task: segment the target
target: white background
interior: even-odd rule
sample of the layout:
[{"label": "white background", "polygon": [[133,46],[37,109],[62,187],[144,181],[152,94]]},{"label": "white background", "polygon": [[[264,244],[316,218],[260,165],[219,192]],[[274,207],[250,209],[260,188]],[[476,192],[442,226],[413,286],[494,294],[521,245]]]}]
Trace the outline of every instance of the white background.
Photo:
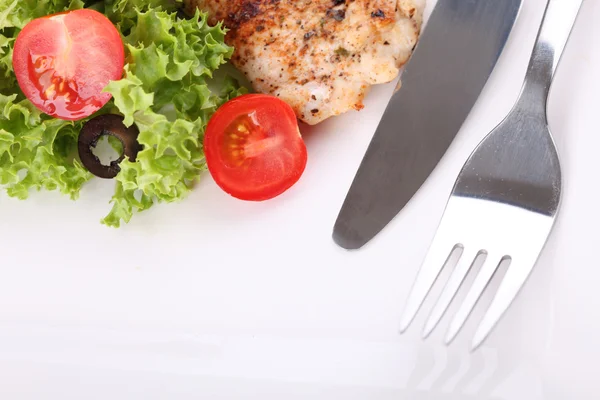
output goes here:
[{"label": "white background", "polygon": [[226,197],[206,175],[196,191],[181,204],[161,206],[134,218],[130,225],[114,231],[98,224],[106,212],[114,183],[97,180],[87,186],[77,203],[55,194],[37,193],[26,203],[0,196],[0,241],[3,251],[0,266],[0,397],[11,400],[26,399],[353,399],[377,400],[398,399],[476,399],[481,400],[598,399],[600,348],[599,196],[600,102],[600,1],[586,0],[558,74],[550,98],[550,123],[559,146],[565,178],[563,209],[549,243],[523,292],[486,344],[473,356],[466,351],[472,323],[450,349],[441,344],[442,329],[426,341],[419,340],[421,317],[407,334],[400,336],[397,328],[405,298],[438,223],[457,172],[479,140],[503,118],[517,96],[546,1],[526,0],[511,39],[486,90],[446,157],[418,195],[381,235],[359,252],[346,252],[333,245],[331,232],[337,213],[394,86],[390,84],[372,90],[365,110],[328,121],[317,128],[304,128],[310,159],[306,173],[298,185],[277,200],[253,205]]}]

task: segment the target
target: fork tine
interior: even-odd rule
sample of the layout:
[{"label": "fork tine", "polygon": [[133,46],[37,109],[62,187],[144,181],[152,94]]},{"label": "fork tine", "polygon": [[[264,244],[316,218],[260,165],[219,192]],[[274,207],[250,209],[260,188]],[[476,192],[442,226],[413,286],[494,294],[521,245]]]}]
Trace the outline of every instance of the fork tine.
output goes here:
[{"label": "fork tine", "polygon": [[527,259],[520,259],[516,261],[512,260],[496,294],[489,308],[477,329],[471,345],[473,351],[482,344],[498,321],[511,304],[533,269],[538,256]]},{"label": "fork tine", "polygon": [[400,332],[405,332],[412,322],[443,268],[456,248],[458,244],[449,242],[444,234],[443,235],[443,228],[438,231],[426,256],[409,295],[405,309],[400,322]]},{"label": "fork tine", "polygon": [[449,327],[445,340],[445,344],[450,344],[462,328],[468,317],[498,268],[501,261],[501,258],[493,254],[492,255],[488,254],[467,295],[453,319]]},{"label": "fork tine", "polygon": [[450,304],[456,295],[465,278],[472,267],[476,259],[480,253],[478,250],[469,249],[465,249],[449,279],[430,314],[425,325],[423,333],[423,338],[428,337],[437,325],[447,310]]}]

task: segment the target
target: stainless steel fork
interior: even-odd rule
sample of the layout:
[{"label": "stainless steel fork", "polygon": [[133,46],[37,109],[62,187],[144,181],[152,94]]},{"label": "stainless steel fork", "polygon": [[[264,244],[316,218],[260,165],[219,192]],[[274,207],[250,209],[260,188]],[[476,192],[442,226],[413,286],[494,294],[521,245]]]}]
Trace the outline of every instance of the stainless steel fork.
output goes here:
[{"label": "stainless steel fork", "polygon": [[481,256],[485,259],[462,303],[450,323],[445,340],[447,345],[456,337],[502,262],[510,263],[503,279],[473,338],[472,349],[477,348],[486,338],[510,305],[532,271],[552,229],[559,208],[561,196],[561,173],[558,154],[549,129],[546,110],[550,86],[583,0],[549,0],[533,52],[523,88],[516,104],[509,114],[479,145],[465,164],[456,181],[438,230],[408,298],[400,328],[403,333],[410,325],[452,253],[456,250],[462,251],[456,266],[427,319],[423,335],[427,337],[439,323],[477,259]]}]

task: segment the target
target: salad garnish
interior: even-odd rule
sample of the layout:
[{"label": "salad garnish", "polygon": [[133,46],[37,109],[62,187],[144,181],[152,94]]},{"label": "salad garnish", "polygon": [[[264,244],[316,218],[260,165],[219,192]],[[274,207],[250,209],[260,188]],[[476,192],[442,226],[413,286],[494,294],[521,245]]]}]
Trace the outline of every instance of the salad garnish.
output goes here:
[{"label": "salad garnish", "polygon": [[305,169],[307,162],[307,150],[299,130],[297,119],[293,110],[287,103],[274,96],[259,94],[246,94],[230,101],[220,108],[210,120],[204,139],[204,145],[208,167],[217,184],[226,192],[239,199],[253,201],[262,201],[271,199],[285,192],[298,181]]},{"label": "salad garnish", "polygon": [[[122,116],[113,114],[105,114],[96,117],[86,122],[83,127],[79,135],[78,144],[78,154],[83,164],[91,173],[100,178],[111,179],[116,177],[120,171],[120,163],[127,157],[130,162],[135,162],[138,154],[142,148],[138,141],[139,132],[135,124],[128,127],[124,125]],[[105,135],[118,141],[120,157],[106,165],[104,165],[94,151],[100,141]]]},{"label": "salad garnish", "polygon": [[124,46],[118,30],[106,16],[94,10],[81,9],[38,18],[28,23],[16,37],[13,53],[13,68],[20,88],[29,101],[44,113],[57,118],[67,120],[79,120],[88,117],[103,107],[111,98],[111,94],[103,91],[107,84],[122,77],[124,64]]},{"label": "salad garnish", "polygon": [[[158,203],[179,201],[189,193],[206,165],[203,146],[204,131],[210,118],[223,103],[246,92],[234,79],[227,77],[215,85],[214,73],[232,56],[233,48],[225,44],[225,30],[221,24],[208,26],[206,14],[199,11],[184,19],[181,14],[181,0],[109,0],[92,2],[79,0],[0,0],[0,182],[10,196],[25,199],[33,189],[58,190],[76,200],[85,183],[93,177],[78,157],[78,138],[88,118],[82,117],[92,111],[92,118],[107,114],[121,115],[124,127],[135,127],[139,132],[137,140],[141,148],[134,160],[127,156],[120,162],[112,208],[102,222],[116,228],[123,222],[129,222],[134,213],[146,210]],[[36,61],[29,59],[19,43],[27,44],[27,48],[42,48],[43,32],[49,30],[54,33],[48,36],[48,55],[36,54]],[[84,93],[80,84],[77,88],[68,78],[73,76],[92,77],[90,91]],[[26,82],[28,74],[35,87],[47,97],[33,103],[33,92]],[[79,24],[80,17],[103,13],[97,24]],[[118,76],[112,68],[120,65],[119,46],[124,49],[124,65]],[[99,96],[95,84],[103,80],[109,74],[111,79]],[[121,46],[115,45],[111,31],[114,27],[119,34]],[[82,65],[89,65],[91,70],[83,71]],[[56,58],[68,54],[66,60]]]}]

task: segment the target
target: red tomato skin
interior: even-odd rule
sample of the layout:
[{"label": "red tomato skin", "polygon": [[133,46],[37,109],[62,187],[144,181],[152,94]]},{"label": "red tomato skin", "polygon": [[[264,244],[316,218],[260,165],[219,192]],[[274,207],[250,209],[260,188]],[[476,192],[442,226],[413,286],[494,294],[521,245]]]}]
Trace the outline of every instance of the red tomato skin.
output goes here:
[{"label": "red tomato skin", "polygon": [[[85,9],[51,15],[36,19],[27,24],[17,37],[13,54],[13,66],[20,88],[29,100],[44,113],[59,119],[74,121],[88,117],[101,108],[112,98],[111,94],[102,92],[110,80],[121,80],[125,59],[124,46],[119,32],[109,19],[97,11]],[[55,90],[51,89],[51,79],[58,79]],[[44,93],[48,90],[57,95],[44,98]],[[64,81],[63,91],[59,89]]]},{"label": "red tomato skin", "polygon": [[[241,200],[257,202],[269,200],[279,196],[296,184],[304,172],[308,161],[307,149],[299,131],[297,118],[292,108],[286,103],[274,96],[259,94],[247,94],[229,101],[216,112],[208,123],[204,139],[204,148],[207,165],[212,177],[220,188],[231,196]],[[274,180],[268,177],[273,176],[275,171],[269,163],[269,159],[259,164],[259,168],[247,173],[227,163],[220,141],[226,129],[236,117],[247,113],[255,113],[255,118],[266,126],[265,130],[284,132],[283,147],[287,155],[293,155],[291,160],[281,168],[282,172]],[[261,169],[260,165],[267,167]]]}]

